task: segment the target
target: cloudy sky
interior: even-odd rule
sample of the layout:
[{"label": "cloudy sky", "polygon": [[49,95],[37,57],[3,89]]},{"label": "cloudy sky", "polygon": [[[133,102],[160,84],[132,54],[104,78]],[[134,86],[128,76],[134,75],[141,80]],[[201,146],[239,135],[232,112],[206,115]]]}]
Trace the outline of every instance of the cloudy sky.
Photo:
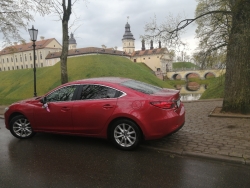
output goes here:
[{"label": "cloudy sky", "polygon": [[[86,47],[99,47],[103,44],[109,47],[113,47],[117,46],[119,50],[122,50],[122,42],[121,40],[125,31],[125,25],[127,21],[127,17],[129,16],[128,22],[131,27],[131,31],[135,39],[135,47],[137,51],[141,48],[140,35],[144,35],[144,25],[148,22],[156,15],[159,24],[164,21],[169,14],[182,16],[184,18],[193,18],[195,9],[197,4],[196,0],[88,0],[88,2],[82,0],[78,0],[78,3],[73,6],[73,12],[81,19],[69,31],[74,33],[74,35],[77,42],[77,48]],[[61,21],[55,16],[49,15],[42,17],[36,14],[34,23],[30,23],[30,27],[32,24],[38,31],[38,37],[43,36],[46,38],[56,38],[62,44],[62,32]],[[197,43],[195,39],[195,24],[192,24],[183,36],[184,42],[188,43],[191,50],[195,49]],[[29,35],[27,31],[22,31],[22,35],[24,39],[29,40]],[[72,20],[74,20],[74,16],[72,16]],[[145,47],[149,49],[149,46]]]}]

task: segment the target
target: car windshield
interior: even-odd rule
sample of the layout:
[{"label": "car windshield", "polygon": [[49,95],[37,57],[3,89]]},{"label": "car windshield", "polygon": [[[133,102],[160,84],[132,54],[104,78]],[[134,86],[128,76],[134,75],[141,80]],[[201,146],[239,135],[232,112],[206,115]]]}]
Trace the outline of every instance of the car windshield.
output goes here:
[{"label": "car windshield", "polygon": [[147,94],[153,94],[158,92],[162,90],[162,88],[152,85],[138,81],[134,80],[130,80],[123,82],[120,84],[124,86],[140,92]]}]

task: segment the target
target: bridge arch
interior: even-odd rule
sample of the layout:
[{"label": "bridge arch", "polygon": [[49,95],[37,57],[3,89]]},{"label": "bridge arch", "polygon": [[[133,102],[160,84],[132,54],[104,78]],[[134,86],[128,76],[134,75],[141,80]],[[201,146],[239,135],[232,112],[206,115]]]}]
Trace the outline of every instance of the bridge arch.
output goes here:
[{"label": "bridge arch", "polygon": [[186,80],[190,78],[201,78],[199,74],[200,73],[192,72],[187,72],[189,73],[185,74],[185,78]]},{"label": "bridge arch", "polygon": [[211,72],[206,72],[204,75],[204,77],[205,79],[210,78],[216,77],[215,73]]},{"label": "bridge arch", "polygon": [[172,79],[175,80],[181,80],[182,78],[180,74],[176,73],[177,74],[173,74]]}]

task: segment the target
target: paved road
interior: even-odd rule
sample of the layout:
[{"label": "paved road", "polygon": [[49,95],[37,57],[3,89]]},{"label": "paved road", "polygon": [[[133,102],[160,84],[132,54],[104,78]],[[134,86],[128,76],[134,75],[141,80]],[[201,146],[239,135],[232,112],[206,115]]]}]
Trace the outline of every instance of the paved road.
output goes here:
[{"label": "paved road", "polygon": [[[222,100],[205,100],[203,101],[184,102],[186,110],[186,123],[180,131],[169,137],[154,141],[145,142],[142,146],[145,147],[168,152],[180,155],[202,157],[219,160],[234,162],[242,164],[250,165],[250,119],[240,118],[229,118],[207,117],[215,107],[222,106]],[[0,113],[4,109],[0,107]]]},{"label": "paved road", "polygon": [[25,140],[21,140],[14,138],[4,127],[3,122],[0,118],[0,188],[24,188],[31,187],[42,188],[51,187],[55,188],[74,187],[145,187],[143,188],[151,187],[188,188],[199,187],[204,188],[219,187],[236,188],[234,187],[248,188],[250,183],[250,170],[248,166],[214,161],[196,159],[187,157],[170,155],[164,152],[153,150],[143,147],[139,147],[138,150],[130,152],[122,151],[114,148],[112,144],[104,140],[79,137],[45,134],[38,134],[33,138]]}]

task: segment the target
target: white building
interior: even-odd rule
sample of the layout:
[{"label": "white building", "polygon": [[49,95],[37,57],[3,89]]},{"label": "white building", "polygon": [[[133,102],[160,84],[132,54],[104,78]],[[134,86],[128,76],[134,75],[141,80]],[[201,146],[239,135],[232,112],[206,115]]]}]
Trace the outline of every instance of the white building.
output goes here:
[{"label": "white building", "polygon": [[[33,68],[34,61],[33,48],[33,42],[28,42],[30,43],[25,43],[17,44],[16,42],[14,46],[7,47],[3,49],[0,53],[0,71],[7,71],[11,70],[24,69]],[[44,39],[44,37],[41,37],[39,41],[36,41],[35,54],[36,63],[36,67],[42,67],[46,66],[45,63],[45,58],[49,53],[61,51],[62,47],[60,43],[54,38],[48,39]]]}]

